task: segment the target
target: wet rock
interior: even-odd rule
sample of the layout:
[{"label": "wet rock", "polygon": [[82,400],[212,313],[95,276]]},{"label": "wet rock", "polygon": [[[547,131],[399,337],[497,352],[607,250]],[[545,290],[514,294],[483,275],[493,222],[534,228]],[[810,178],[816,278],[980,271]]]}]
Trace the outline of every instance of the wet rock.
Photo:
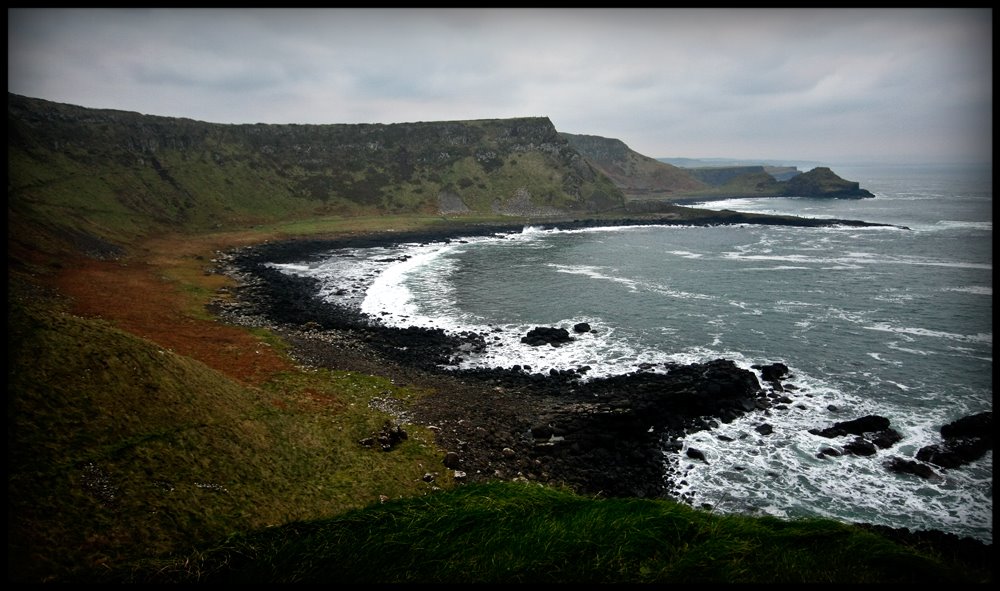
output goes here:
[{"label": "wet rock", "polygon": [[824,447],[817,453],[817,457],[821,458],[828,457],[839,457],[843,454],[839,451],[831,447]]},{"label": "wet rock", "polygon": [[966,416],[941,427],[940,431],[941,435],[944,439],[954,439],[964,437],[974,437],[988,439],[992,439],[993,434],[992,429],[992,411],[987,411],[974,415]]},{"label": "wet rock", "polygon": [[875,444],[860,436],[844,445],[844,453],[862,456],[869,456],[874,455],[878,452]]},{"label": "wet rock", "polygon": [[992,410],[974,415],[966,416],[941,427],[942,442],[926,446],[917,451],[916,456],[918,460],[931,463],[944,468],[956,468],[976,460],[980,458],[993,448],[992,421]]},{"label": "wet rock", "polygon": [[769,382],[776,382],[786,377],[788,374],[789,368],[783,363],[774,363],[767,365],[751,365],[752,369],[760,370],[762,379]]},{"label": "wet rock", "polygon": [[883,464],[889,471],[902,474],[912,474],[926,479],[937,480],[943,478],[928,465],[921,462],[900,458],[894,456],[885,461]]},{"label": "wet rock", "polygon": [[688,448],[686,452],[687,457],[705,462],[707,464],[707,460],[703,452],[695,448]]},{"label": "wet rock", "polygon": [[831,427],[823,429],[810,429],[809,432],[816,435],[831,438],[844,436],[849,434],[856,435],[860,435],[871,432],[879,432],[889,429],[890,425],[889,419],[876,415],[869,415],[860,418],[841,422],[837,422]]},{"label": "wet rock", "polygon": [[958,438],[941,443],[929,445],[919,449],[916,455],[918,460],[931,463],[944,468],[957,468],[976,460],[981,457],[992,448],[992,443],[979,438]]},{"label": "wet rock", "polygon": [[550,345],[557,346],[573,341],[573,340],[566,329],[554,327],[535,327],[528,332],[521,340],[521,342],[532,346]]},{"label": "wet rock", "polygon": [[876,446],[882,449],[888,449],[897,443],[902,440],[902,435],[894,429],[891,428],[871,434],[870,439]]}]

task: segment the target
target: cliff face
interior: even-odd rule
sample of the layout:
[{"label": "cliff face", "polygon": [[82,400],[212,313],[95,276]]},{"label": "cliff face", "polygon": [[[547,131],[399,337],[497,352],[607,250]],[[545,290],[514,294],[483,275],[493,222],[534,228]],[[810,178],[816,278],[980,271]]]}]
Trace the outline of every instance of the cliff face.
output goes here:
[{"label": "cliff face", "polygon": [[561,137],[546,117],[533,118],[390,124],[276,125],[227,125],[109,110],[90,109],[8,94],[9,204],[15,214],[111,239],[115,234],[138,235],[157,225],[196,229],[312,215],[482,213],[521,215],[575,212],[594,213],[622,206],[623,195],[610,181],[594,169]]},{"label": "cliff face", "polygon": [[686,170],[648,157],[631,150],[623,141],[598,136],[561,133],[564,138],[595,168],[609,177],[626,196],[634,199],[651,198],[668,198],[685,193],[706,189],[709,185]]},{"label": "cliff face", "polygon": [[721,186],[729,183],[745,175],[754,175],[759,177],[762,174],[767,172],[764,166],[735,166],[731,167],[707,167],[686,169],[690,174],[701,181],[710,186]]}]

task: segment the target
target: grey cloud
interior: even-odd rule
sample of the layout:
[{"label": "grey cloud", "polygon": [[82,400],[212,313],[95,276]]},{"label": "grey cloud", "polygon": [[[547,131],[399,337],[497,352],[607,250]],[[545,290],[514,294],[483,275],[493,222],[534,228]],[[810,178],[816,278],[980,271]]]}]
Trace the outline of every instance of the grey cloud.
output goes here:
[{"label": "grey cloud", "polygon": [[238,93],[269,88],[277,84],[287,82],[287,78],[276,72],[264,72],[252,66],[248,66],[234,70],[230,69],[209,73],[200,72],[193,68],[179,67],[167,64],[141,63],[130,67],[133,77],[137,82],[154,86],[166,85],[190,88],[200,87],[223,91],[227,93]]},{"label": "grey cloud", "polygon": [[564,131],[605,135],[641,146],[654,156],[694,154],[736,157],[755,155],[817,159],[858,149],[895,158],[920,154],[934,160],[950,149],[955,156],[970,157],[990,143],[992,96],[992,14],[990,10],[862,9],[371,9],[13,9],[8,11],[8,90],[78,104],[223,122],[382,122],[546,115]]}]

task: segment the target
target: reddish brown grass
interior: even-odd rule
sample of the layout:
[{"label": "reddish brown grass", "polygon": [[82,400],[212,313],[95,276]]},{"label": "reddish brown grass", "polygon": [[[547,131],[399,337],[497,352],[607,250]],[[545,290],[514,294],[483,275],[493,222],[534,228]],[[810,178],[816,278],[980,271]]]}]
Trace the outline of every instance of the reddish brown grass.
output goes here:
[{"label": "reddish brown grass", "polygon": [[55,288],[70,298],[70,310],[78,315],[105,319],[121,329],[156,343],[160,346],[202,362],[243,384],[258,385],[268,381],[275,373],[292,370],[294,366],[288,359],[246,330],[196,316],[197,310],[206,303],[182,289],[182,283],[189,282],[200,288],[215,289],[229,282],[224,277],[204,274],[205,259],[212,256],[213,248],[225,245],[208,240],[181,236],[157,239],[146,244],[139,255],[119,261],[102,261],[78,257],[64,265],[52,279]]}]

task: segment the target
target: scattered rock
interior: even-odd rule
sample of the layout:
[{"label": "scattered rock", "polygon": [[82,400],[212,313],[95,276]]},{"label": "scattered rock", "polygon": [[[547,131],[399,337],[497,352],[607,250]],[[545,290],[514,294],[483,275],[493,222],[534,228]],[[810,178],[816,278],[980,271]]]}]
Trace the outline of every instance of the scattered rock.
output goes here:
[{"label": "scattered rock", "polygon": [[390,421],[386,421],[378,434],[359,440],[360,444],[365,447],[374,447],[377,443],[383,451],[389,451],[397,445],[409,437],[400,425],[394,424]]},{"label": "scattered rock", "polygon": [[459,456],[456,452],[447,452],[443,460],[443,464],[447,467],[453,469],[458,468],[461,462]]}]

